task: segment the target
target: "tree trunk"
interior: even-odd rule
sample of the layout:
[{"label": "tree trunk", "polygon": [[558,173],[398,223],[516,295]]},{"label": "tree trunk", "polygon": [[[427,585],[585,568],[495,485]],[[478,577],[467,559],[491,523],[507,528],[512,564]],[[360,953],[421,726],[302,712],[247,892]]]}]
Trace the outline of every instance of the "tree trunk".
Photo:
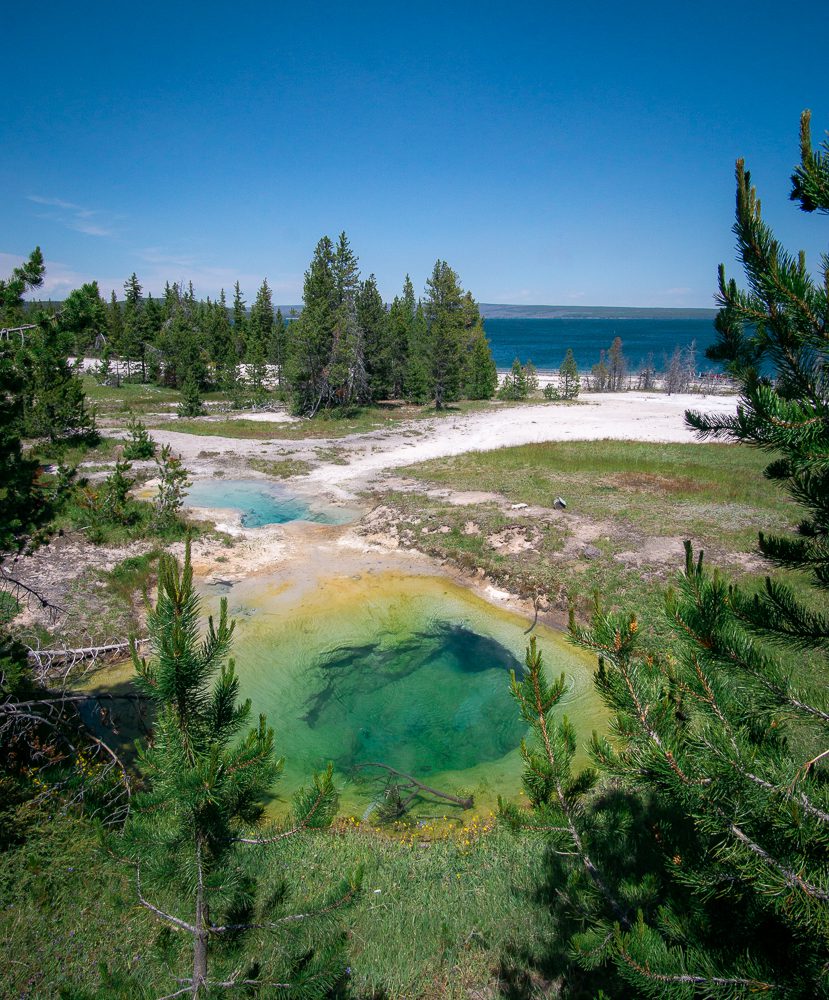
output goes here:
[{"label": "tree trunk", "polygon": [[197,837],[196,850],[198,877],[196,896],[195,926],[198,932],[194,935],[194,955],[192,985],[192,997],[199,997],[202,993],[202,987],[206,985],[207,977],[208,921],[208,909],[204,894],[201,848],[201,841]]},{"label": "tree trunk", "polygon": [[195,998],[201,995],[201,988],[206,983],[207,975],[207,957],[208,935],[206,928],[206,908],[202,896],[202,892],[200,887],[197,897],[196,906],[196,925],[199,934],[194,935],[194,955],[192,985],[193,987],[192,994]]}]

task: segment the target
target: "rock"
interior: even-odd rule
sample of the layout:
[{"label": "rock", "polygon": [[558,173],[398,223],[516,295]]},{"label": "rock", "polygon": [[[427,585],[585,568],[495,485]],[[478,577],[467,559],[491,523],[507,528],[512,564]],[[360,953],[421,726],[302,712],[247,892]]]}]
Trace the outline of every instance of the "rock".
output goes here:
[{"label": "rock", "polygon": [[565,500],[560,496],[555,498],[553,505],[554,509],[561,510],[566,509],[567,505]]},{"label": "rock", "polygon": [[442,525],[437,529],[437,533],[443,534],[447,534],[451,532],[451,527],[446,525]]},{"label": "rock", "polygon": [[464,525],[462,532],[465,535],[476,535],[480,534],[480,528],[474,521],[468,520]]},{"label": "rock", "polygon": [[511,505],[511,509],[515,510],[526,509],[530,506],[526,503],[517,503]]},{"label": "rock", "polygon": [[594,559],[601,557],[602,553],[600,549],[592,545],[586,545],[582,548],[581,553],[585,558]]}]

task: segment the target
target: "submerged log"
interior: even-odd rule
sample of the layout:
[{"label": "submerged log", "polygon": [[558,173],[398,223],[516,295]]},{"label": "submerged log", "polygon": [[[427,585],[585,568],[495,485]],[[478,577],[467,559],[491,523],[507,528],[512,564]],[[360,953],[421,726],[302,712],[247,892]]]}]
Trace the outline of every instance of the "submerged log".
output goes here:
[{"label": "submerged log", "polygon": [[402,815],[409,803],[421,793],[429,794],[457,805],[466,810],[473,808],[474,804],[474,796],[461,797],[439,790],[427,785],[410,775],[382,762],[371,762],[354,766],[356,770],[371,767],[375,767],[383,769],[395,776],[402,779],[401,786],[414,791],[404,800],[400,799],[398,811]]}]

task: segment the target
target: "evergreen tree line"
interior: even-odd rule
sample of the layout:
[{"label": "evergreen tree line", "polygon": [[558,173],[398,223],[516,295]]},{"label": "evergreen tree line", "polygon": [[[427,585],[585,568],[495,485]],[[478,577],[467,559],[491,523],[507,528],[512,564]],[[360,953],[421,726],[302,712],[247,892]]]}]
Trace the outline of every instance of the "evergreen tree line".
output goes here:
[{"label": "evergreen tree line", "polygon": [[482,399],[493,397],[498,381],[478,305],[446,262],[438,260],[419,300],[408,275],[401,292],[387,309],[372,274],[362,279],[357,259],[344,232],[335,243],[326,236],[319,241],[304,280],[303,309],[299,317],[285,317],[273,304],[272,290],[264,280],[249,311],[237,281],[230,306],[223,290],[218,299],[197,300],[192,286],[167,285],[161,299],[145,294],[135,273],[126,281],[123,303],[113,293],[107,305],[94,281],[70,293],[60,313],[63,326],[72,334],[71,348],[77,356],[101,352],[103,378],[136,378],[183,390],[188,399],[187,413],[200,412],[199,393],[211,388],[227,392],[237,403],[262,402],[273,388],[290,401],[296,414],[311,415],[320,410],[366,404],[390,398],[422,403],[433,399],[438,410],[461,398]]}]

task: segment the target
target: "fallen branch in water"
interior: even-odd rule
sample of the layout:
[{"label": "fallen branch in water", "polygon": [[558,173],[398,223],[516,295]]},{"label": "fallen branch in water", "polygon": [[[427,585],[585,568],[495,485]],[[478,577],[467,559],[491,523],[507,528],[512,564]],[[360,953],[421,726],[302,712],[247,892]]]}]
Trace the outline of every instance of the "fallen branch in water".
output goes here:
[{"label": "fallen branch in water", "polygon": [[399,798],[397,809],[398,815],[402,815],[408,806],[419,794],[424,793],[449,801],[465,810],[473,808],[474,802],[474,796],[461,797],[436,789],[421,782],[412,776],[381,762],[369,762],[364,764],[356,765],[354,770],[359,770],[369,767],[378,767],[404,780],[397,787],[412,791],[406,799]]}]

